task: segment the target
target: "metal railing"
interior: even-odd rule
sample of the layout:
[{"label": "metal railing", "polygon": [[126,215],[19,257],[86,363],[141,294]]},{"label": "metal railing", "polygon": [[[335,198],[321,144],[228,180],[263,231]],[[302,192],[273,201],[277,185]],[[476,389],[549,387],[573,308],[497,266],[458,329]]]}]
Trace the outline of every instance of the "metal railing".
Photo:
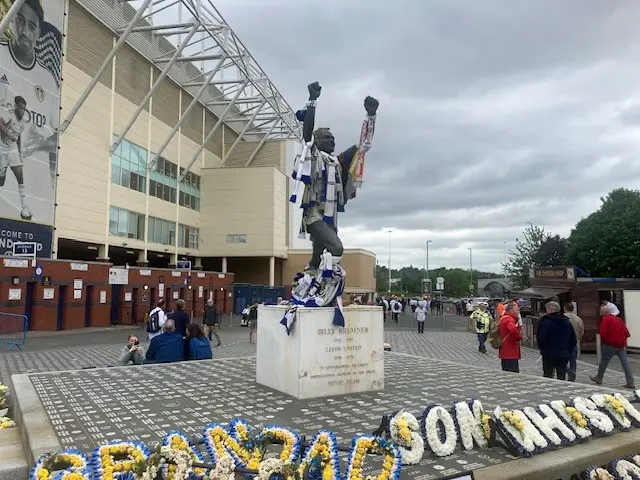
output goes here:
[{"label": "metal railing", "polygon": [[10,350],[15,347],[22,351],[22,346],[26,343],[29,320],[26,315],[13,314],[0,312],[0,344],[9,344],[8,350]]}]

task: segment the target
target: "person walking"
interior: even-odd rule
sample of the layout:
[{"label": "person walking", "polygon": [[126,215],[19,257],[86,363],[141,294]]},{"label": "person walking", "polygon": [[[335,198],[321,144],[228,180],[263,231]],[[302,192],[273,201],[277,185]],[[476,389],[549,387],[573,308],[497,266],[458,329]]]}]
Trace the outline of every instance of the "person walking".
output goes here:
[{"label": "person walking", "polygon": [[205,307],[203,320],[204,326],[204,333],[208,338],[211,342],[213,334],[216,338],[217,342],[217,346],[221,346],[221,339],[218,332],[219,320],[218,312],[214,303],[212,299],[209,299]]},{"label": "person walking", "polygon": [[498,324],[498,330],[502,343],[499,349],[499,357],[501,361],[502,370],[515,373],[519,373],[519,360],[521,356],[520,340],[522,339],[522,326],[518,324],[518,319],[519,309],[516,303],[508,303],[505,307],[505,312]]},{"label": "person walking", "polygon": [[394,299],[391,303],[391,308],[393,321],[397,324],[398,324],[399,320],[399,316],[402,312],[402,304],[398,299]]},{"label": "person walking", "polygon": [[475,326],[478,340],[478,351],[482,353],[486,353],[486,348],[485,344],[489,333],[492,319],[490,314],[486,311],[487,303],[479,303],[479,309],[472,313],[471,318]]},{"label": "person walking", "polygon": [[546,314],[542,318],[537,331],[537,343],[542,356],[543,366],[543,375],[547,378],[553,378],[555,372],[559,380],[566,380],[567,367],[573,351],[576,346],[576,335],[569,319],[560,310],[560,305],[554,301],[550,301],[545,306]]},{"label": "person walking", "polygon": [[564,309],[565,314],[569,319],[575,332],[576,338],[576,342],[569,361],[569,367],[567,371],[568,375],[568,380],[575,383],[577,371],[577,356],[581,345],[581,341],[584,334],[584,322],[578,315],[574,313],[574,305],[570,302],[565,302]]},{"label": "person walking", "polygon": [[626,382],[623,388],[635,389],[634,377],[626,354],[627,339],[630,335],[625,323],[620,317],[611,313],[611,306],[605,305],[601,307],[601,313],[600,334],[602,347],[601,352],[601,358],[597,375],[589,378],[595,383],[600,385],[609,362],[613,356],[618,356],[622,365],[625,374]]},{"label": "person walking", "polygon": [[421,304],[416,307],[416,309],[414,313],[414,317],[417,322],[418,326],[418,333],[424,333],[424,326],[426,319],[427,311],[425,306]]}]

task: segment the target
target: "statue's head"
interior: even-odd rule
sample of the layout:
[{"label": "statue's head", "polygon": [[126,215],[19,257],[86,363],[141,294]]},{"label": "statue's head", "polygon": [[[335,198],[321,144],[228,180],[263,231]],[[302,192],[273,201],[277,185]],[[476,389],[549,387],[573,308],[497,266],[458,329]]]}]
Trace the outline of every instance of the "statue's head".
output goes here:
[{"label": "statue's head", "polygon": [[319,150],[329,154],[333,153],[335,149],[335,139],[331,132],[330,132],[329,128],[318,128],[314,133],[314,141],[315,145]]}]

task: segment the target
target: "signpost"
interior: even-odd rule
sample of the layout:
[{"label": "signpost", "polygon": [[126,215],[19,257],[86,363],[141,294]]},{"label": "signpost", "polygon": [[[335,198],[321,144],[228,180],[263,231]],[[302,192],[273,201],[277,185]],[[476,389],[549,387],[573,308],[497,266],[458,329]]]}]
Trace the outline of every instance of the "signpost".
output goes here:
[{"label": "signpost", "polygon": [[176,268],[179,270],[184,270],[191,271],[192,267],[192,262],[187,260],[181,260],[176,262]]},{"label": "signpost", "polygon": [[444,289],[444,278],[442,277],[437,277],[436,282],[436,290],[441,291],[445,290]]},{"label": "signpost", "polygon": [[423,294],[429,294],[431,291],[431,279],[427,278],[423,279],[422,280],[422,290]]},{"label": "signpost", "polygon": [[12,248],[12,253],[14,257],[32,258],[32,266],[35,267],[36,263],[37,242],[14,242]]},{"label": "signpost", "polygon": [[129,270],[125,268],[113,268],[113,267],[109,269],[109,284],[114,285],[127,285],[129,277]]}]

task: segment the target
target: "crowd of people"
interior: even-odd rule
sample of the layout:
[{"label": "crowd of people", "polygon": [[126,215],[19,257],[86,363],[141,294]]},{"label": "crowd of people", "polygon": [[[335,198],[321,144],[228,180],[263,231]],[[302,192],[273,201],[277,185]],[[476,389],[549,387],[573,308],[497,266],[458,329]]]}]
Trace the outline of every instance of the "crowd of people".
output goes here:
[{"label": "crowd of people", "polygon": [[184,300],[180,299],[176,301],[174,310],[167,312],[165,300],[161,299],[145,318],[146,329],[149,342],[146,350],[136,335],[129,335],[127,344],[123,348],[118,362],[120,366],[175,362],[189,360],[204,360],[213,358],[210,342],[214,336],[219,347],[222,343],[218,330],[220,322],[218,313],[213,300],[208,300],[203,313],[203,326],[196,323],[192,323],[189,314],[184,310],[185,304]]},{"label": "crowd of people", "polygon": [[[561,306],[557,298],[552,298],[545,306],[545,311],[539,321],[536,333],[537,346],[541,354],[543,377],[575,381],[577,370],[577,358],[584,331],[584,322],[574,311],[574,303],[568,302]],[[524,338],[522,322],[517,301],[508,301],[497,308],[495,320],[486,311],[486,305],[482,305],[470,315],[474,321],[481,352],[486,352],[485,343],[488,337],[492,345],[498,349],[498,355],[501,360],[502,370],[518,373],[521,356],[521,342]],[[601,352],[598,373],[590,378],[594,383],[600,385],[610,360],[615,356],[619,357],[626,379],[624,388],[635,389],[634,377],[626,354],[627,340],[630,334],[617,306],[607,300],[602,300],[600,310],[601,320],[600,324]]]}]

